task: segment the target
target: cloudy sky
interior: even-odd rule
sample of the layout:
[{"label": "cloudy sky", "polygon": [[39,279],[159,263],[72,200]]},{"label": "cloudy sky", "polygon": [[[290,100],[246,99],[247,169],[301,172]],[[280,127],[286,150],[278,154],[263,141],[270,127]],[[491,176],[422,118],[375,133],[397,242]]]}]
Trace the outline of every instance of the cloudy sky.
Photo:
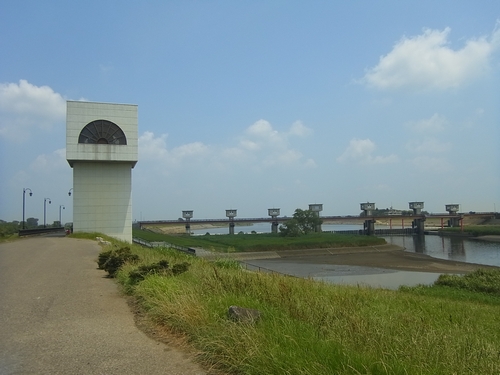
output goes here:
[{"label": "cloudy sky", "polygon": [[26,198],[26,217],[43,218],[44,197],[53,201],[47,208],[47,222],[53,223],[62,211],[63,222],[71,221],[72,201],[67,193],[72,186],[72,171],[65,159],[65,122],[66,100],[138,104],[139,112],[139,161],[133,171],[133,220],[177,219],[183,210],[194,210],[194,218],[225,218],[225,209],[238,209],[238,217],[265,217],[269,208],[281,208],[282,215],[292,215],[296,208],[307,209],[310,203],[323,203],[323,215],[358,215],[360,202],[375,202],[377,207],[407,209],[409,201],[424,201],[429,212],[444,212],[444,204],[459,203],[463,212],[500,210],[500,4],[498,0],[402,1],[193,1],[1,1],[0,25],[0,220],[22,220],[22,190],[29,187],[34,195]]}]

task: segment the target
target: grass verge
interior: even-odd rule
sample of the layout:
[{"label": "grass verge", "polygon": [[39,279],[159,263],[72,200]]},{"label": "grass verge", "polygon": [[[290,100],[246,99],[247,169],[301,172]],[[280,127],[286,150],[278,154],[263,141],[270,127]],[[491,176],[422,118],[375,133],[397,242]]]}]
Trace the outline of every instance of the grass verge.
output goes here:
[{"label": "grass verge", "polygon": [[[474,236],[495,235],[500,235],[500,225],[469,225],[463,227],[463,232],[473,234]],[[443,228],[442,231],[445,232],[462,232],[462,229],[458,227],[453,227],[451,228]]]},{"label": "grass verge", "polygon": [[[130,250],[140,259],[132,263],[125,263],[116,274],[117,279],[127,293],[135,298],[145,314],[154,322],[184,337],[199,353],[199,360],[208,367],[231,374],[500,374],[500,340],[499,319],[500,297],[497,290],[487,288],[478,293],[477,284],[497,282],[500,272],[470,274],[467,284],[475,287],[464,287],[460,277],[432,287],[406,287],[396,291],[347,286],[339,286],[281,275],[249,272],[241,268],[237,262],[231,260],[207,261],[164,248],[147,249],[133,245]],[[130,278],[139,268],[166,260],[172,267],[178,264],[188,264],[187,271],[177,275],[152,273],[137,281]],[[254,324],[238,323],[228,318],[227,312],[230,305],[259,309],[263,317]]]},{"label": "grass verge", "polygon": [[226,235],[187,236],[179,235],[176,236],[156,233],[144,230],[134,229],[133,236],[139,238],[149,241],[163,241],[180,246],[191,247],[200,247],[218,252],[226,252],[230,251],[243,252],[287,250],[347,247],[374,246],[385,244],[385,240],[372,236],[347,235],[330,233],[318,233],[310,234],[298,237],[283,237],[276,234],[248,234]]}]

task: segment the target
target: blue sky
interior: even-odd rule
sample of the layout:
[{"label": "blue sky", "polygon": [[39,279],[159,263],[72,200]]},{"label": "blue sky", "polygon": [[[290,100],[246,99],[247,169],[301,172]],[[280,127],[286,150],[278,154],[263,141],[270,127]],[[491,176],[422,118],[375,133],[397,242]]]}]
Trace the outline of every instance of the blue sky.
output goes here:
[{"label": "blue sky", "polygon": [[267,208],[280,207],[282,215],[292,215],[296,208],[307,209],[310,203],[323,203],[323,215],[358,215],[360,202],[375,202],[377,207],[407,209],[409,201],[423,201],[428,212],[444,212],[444,204],[459,203],[463,212],[500,210],[500,5],[497,0],[485,1],[114,1],[2,1],[0,19],[0,220],[22,220],[22,188],[31,188],[34,196],[26,198],[26,217],[43,218],[44,197],[53,201],[47,209],[47,223],[58,219],[61,204],[64,222],[71,221],[72,202],[67,193],[72,185],[72,171],[65,159],[65,122],[66,100],[138,104],[139,112],[139,161],[133,171],[133,220],[177,219],[183,210],[194,210],[194,218],[224,218],[226,208],[238,209],[238,217],[267,217]]}]

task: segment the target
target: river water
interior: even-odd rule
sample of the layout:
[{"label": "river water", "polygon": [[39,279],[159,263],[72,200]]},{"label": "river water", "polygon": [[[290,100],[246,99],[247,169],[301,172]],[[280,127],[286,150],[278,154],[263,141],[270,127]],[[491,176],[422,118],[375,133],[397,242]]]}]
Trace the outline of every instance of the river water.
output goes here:
[{"label": "river water", "polygon": [[[299,277],[305,277],[332,283],[362,285],[392,289],[396,289],[402,285],[432,284],[440,275],[436,273],[400,271],[386,269],[354,266],[329,265],[319,264],[301,264],[289,259],[264,259],[245,262],[247,268],[278,272]],[[427,235],[423,236],[382,236],[389,243],[404,247],[406,251],[425,254],[437,258],[472,263],[496,266],[500,267],[500,242],[494,242],[458,237],[443,237],[435,235]],[[268,233],[272,230],[270,223],[258,223],[251,226],[235,226],[235,233],[243,232],[248,233],[254,231],[258,233]],[[321,226],[324,231],[336,231],[358,229],[362,229],[362,225],[347,225],[325,224]],[[206,233],[215,234],[228,234],[228,227],[210,229],[194,230],[192,234],[201,235]]]}]

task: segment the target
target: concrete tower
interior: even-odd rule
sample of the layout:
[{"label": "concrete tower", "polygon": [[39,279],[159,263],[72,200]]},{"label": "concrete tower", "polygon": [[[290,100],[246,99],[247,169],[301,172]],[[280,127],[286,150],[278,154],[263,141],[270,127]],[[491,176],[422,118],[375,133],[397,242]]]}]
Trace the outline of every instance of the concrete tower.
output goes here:
[{"label": "concrete tower", "polygon": [[138,118],[136,105],[67,101],[66,135],[66,157],[69,164],[73,169],[73,228],[75,232],[100,232],[127,242],[132,242],[132,170],[138,159]]},{"label": "concrete tower", "polygon": [[233,235],[234,233],[234,228],[235,226],[234,219],[237,215],[237,210],[235,209],[227,209],[226,212],[226,217],[230,218],[229,219],[229,234]]},{"label": "concrete tower", "polygon": [[[320,217],[320,213],[323,209],[323,204],[309,204],[309,210],[315,213],[315,214],[318,218]],[[321,224],[320,224],[315,228],[315,232],[320,232],[322,231]]]}]

